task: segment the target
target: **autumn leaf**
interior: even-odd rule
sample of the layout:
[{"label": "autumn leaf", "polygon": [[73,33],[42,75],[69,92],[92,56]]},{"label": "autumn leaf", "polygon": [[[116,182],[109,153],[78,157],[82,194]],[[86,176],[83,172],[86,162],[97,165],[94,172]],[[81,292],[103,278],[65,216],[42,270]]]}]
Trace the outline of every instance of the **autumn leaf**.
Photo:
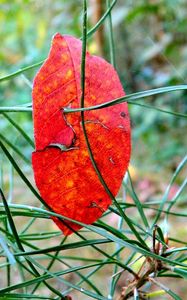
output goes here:
[{"label": "autumn leaf", "polygon": [[[82,46],[81,41],[71,36],[61,36],[58,32],[53,39],[49,56],[35,77],[33,89],[33,112],[35,145],[36,149],[32,156],[32,161],[35,180],[37,186],[43,199],[54,212],[87,224],[91,224],[99,218],[112,202],[101,183],[92,165],[87,148],[81,124],[81,116],[79,112],[67,114],[62,113],[65,107],[80,108],[81,87],[80,80],[81,50]],[[113,195],[117,194],[129,163],[131,146],[130,135],[130,124],[127,103],[123,103],[106,108],[85,112],[85,124],[88,137],[94,157],[101,174]],[[92,106],[124,96],[124,92],[117,74],[113,67],[103,59],[86,53],[85,106]],[[54,220],[66,236],[73,231],[59,220]],[[75,231],[81,227],[72,222],[67,222]]]}]

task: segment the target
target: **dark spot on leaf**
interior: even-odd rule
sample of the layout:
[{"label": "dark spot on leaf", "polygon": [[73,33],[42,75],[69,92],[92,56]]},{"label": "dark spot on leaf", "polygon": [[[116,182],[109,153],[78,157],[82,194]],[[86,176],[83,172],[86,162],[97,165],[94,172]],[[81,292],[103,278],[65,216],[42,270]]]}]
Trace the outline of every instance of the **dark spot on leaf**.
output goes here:
[{"label": "dark spot on leaf", "polygon": [[[104,212],[104,210],[100,205],[93,201],[91,201],[89,206],[87,207],[91,208],[95,208],[93,207],[97,208],[102,212]],[[98,203],[102,202],[101,198],[98,202],[100,202]]]},{"label": "dark spot on leaf", "polygon": [[126,117],[126,113],[125,112],[121,112],[120,115],[123,119],[124,118]]},{"label": "dark spot on leaf", "polygon": [[111,157],[110,156],[109,161],[113,164],[115,164],[113,158]]}]

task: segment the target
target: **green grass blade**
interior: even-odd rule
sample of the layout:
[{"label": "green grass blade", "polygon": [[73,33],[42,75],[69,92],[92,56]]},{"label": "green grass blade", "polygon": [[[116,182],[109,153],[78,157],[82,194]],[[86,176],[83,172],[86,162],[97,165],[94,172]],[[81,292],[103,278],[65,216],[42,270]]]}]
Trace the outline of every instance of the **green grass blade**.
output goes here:
[{"label": "green grass blade", "polygon": [[[158,212],[159,211],[166,214],[175,216],[180,217],[187,217],[187,213],[175,212],[173,212],[166,210],[163,209],[163,210],[160,209],[155,207],[151,207],[150,205],[154,205],[156,203],[148,203],[146,204],[144,203],[142,204],[143,208],[156,211]],[[124,207],[125,210],[132,207],[136,207],[136,205],[135,204],[127,203],[129,204],[125,203],[127,204],[121,203],[119,201],[119,204],[123,207]],[[168,202],[167,200],[166,203]]]},{"label": "green grass blade", "polygon": [[[9,287],[4,288],[0,290],[0,297],[1,295],[14,290],[22,288],[24,286],[29,286],[35,284],[35,283],[45,281],[49,279],[54,277],[58,277],[63,275],[73,273],[76,271],[78,271],[94,267],[99,265],[102,263],[95,263],[97,264],[93,264],[75,267],[65,270],[63,270],[49,274],[49,272],[46,274],[40,276],[40,277],[29,280],[28,281],[16,284]],[[108,299],[102,296],[98,295],[97,295],[94,293],[86,290],[76,285],[72,284],[68,281],[65,280],[61,278],[58,278],[64,283],[68,286],[73,288],[95,299],[103,300],[107,300]],[[114,263],[108,261],[107,264],[109,264]],[[65,300],[65,297],[62,298]],[[107,263],[103,263],[101,264],[105,264]]]},{"label": "green grass blade", "polygon": [[[25,251],[23,246],[21,242],[18,234],[12,217],[11,214],[10,210],[5,197],[2,190],[0,188],[0,192],[2,199],[7,215],[7,216],[12,232],[13,235],[17,244],[18,248],[23,252]],[[34,266],[31,261],[26,259],[28,264],[32,270],[34,272],[35,276],[39,277],[40,275],[37,270]],[[59,296],[63,296],[58,291],[48,284],[49,283],[44,282],[45,285],[53,292],[57,295]]]},{"label": "green grass blade", "polygon": [[[40,197],[41,198],[37,192],[30,183],[24,175],[23,173],[10,154],[6,149],[2,143],[0,141],[0,145],[4,152],[8,158],[12,163],[14,167],[23,180],[28,186],[31,190],[37,197],[40,201]],[[99,252],[108,257],[111,257],[105,253],[105,252],[98,248],[94,245],[93,244],[94,249],[98,250]],[[62,216],[55,214],[56,217],[58,217],[60,216],[60,218],[62,221],[67,218],[62,217]],[[81,234],[77,232],[75,233],[83,239],[86,239],[80,235]],[[74,222],[80,224],[80,222],[78,222],[74,220],[71,220]],[[83,226],[86,224],[81,223],[82,225]],[[43,204],[45,204],[44,202]],[[88,226],[87,228],[89,228]]]},{"label": "green grass blade", "polygon": [[186,270],[181,268],[174,267],[173,266],[172,271],[181,276],[185,279],[187,279],[187,268]]},{"label": "green grass blade", "polygon": [[[128,220],[127,216],[126,216],[110,190],[101,174],[93,155],[93,154],[86,130],[85,123],[84,115],[84,111],[81,111],[81,122],[84,136],[88,151],[91,162],[96,173],[98,177],[106,192],[111,199],[114,203],[116,207],[119,211],[121,216],[123,217],[130,227],[131,229],[134,233],[139,241],[143,244],[145,244],[144,240],[143,240],[134,227],[131,222],[128,222]],[[86,1],[84,1],[84,9],[83,30],[83,42],[82,49],[81,70],[81,88],[82,92],[81,97],[81,102],[80,104],[81,108],[84,108],[85,85],[85,71],[86,51],[86,40],[87,20],[87,10]]]},{"label": "green grass blade", "polygon": [[[93,270],[87,274],[87,278],[89,278],[102,268],[104,265],[101,264],[99,265]],[[113,258],[113,257],[117,256],[119,252],[120,253],[123,249],[123,247],[120,248],[111,255],[112,260]],[[103,260],[104,263],[106,263],[111,260],[107,258],[108,259]],[[83,280],[81,280],[81,281],[77,283],[79,285],[83,283]],[[67,292],[69,293],[71,291],[70,288]],[[66,295],[66,292],[65,293]]]},{"label": "green grass blade", "polygon": [[165,242],[164,236],[162,231],[160,227],[157,225],[157,231],[160,238],[162,242]]},{"label": "green grass blade", "polygon": [[[42,204],[50,210],[52,210],[50,206],[44,201],[36,190],[30,182],[26,177],[16,162],[6,148],[2,142],[0,140],[0,146],[10,162],[11,162],[13,166],[19,175],[31,191],[39,200]],[[64,217],[63,220],[61,217],[61,221],[70,229],[76,234],[80,236],[69,224],[64,221]]]},{"label": "green grass blade", "polygon": [[146,217],[144,213],[143,207],[134,189],[131,177],[129,170],[127,171],[128,173],[128,175],[130,186],[131,187],[133,200],[139,212],[141,218],[147,230],[148,228],[149,230],[149,224]]},{"label": "green grass blade", "polygon": [[130,94],[101,104],[93,106],[81,108],[64,108],[64,113],[78,112],[82,111],[86,111],[100,109],[108,107],[125,102],[128,102],[137,100],[155,95],[177,91],[182,90],[187,90],[187,85],[177,85],[175,86],[170,86],[143,91],[135,93]]},{"label": "green grass blade", "polygon": [[162,261],[171,265],[178,265],[183,267],[187,267],[187,265],[174,260],[171,260],[164,257],[151,252],[132,243],[130,239],[128,241],[120,239],[115,236],[110,234],[104,230],[103,229],[99,229],[92,225],[88,225],[78,221],[69,218],[50,211],[45,210],[40,208],[23,206],[23,205],[18,206],[28,210],[32,209],[32,211],[42,212],[51,216],[57,217],[60,219],[64,219],[68,221],[73,222],[79,225],[83,226],[89,230],[98,234],[103,237],[119,244],[121,245],[119,246],[127,247],[146,256],[149,256]]},{"label": "green grass blade", "polygon": [[165,252],[165,255],[171,255],[173,253],[178,253],[182,251],[187,251],[187,247],[183,247],[179,248],[169,249]]},{"label": "green grass blade", "polygon": [[7,112],[21,112],[32,113],[32,107],[25,107],[16,106],[12,107],[0,107],[0,114]]},{"label": "green grass blade", "polygon": [[[138,241],[132,240],[131,241],[131,242],[136,243],[139,245],[140,245],[146,249],[149,249],[145,242],[141,237],[141,236],[135,228],[134,225],[136,225],[130,218],[129,219],[125,213],[125,217],[124,219],[127,224],[131,230],[133,234],[134,234]],[[115,235],[123,239],[128,241],[129,239],[123,234],[113,227],[109,226],[109,225],[104,223],[101,221],[97,222],[102,225],[102,227],[111,232]],[[121,216],[120,213],[115,210],[111,208],[109,208],[111,211]],[[97,226],[97,224],[93,224],[96,226]],[[140,226],[139,228],[141,229]]]},{"label": "green grass blade", "polygon": [[150,278],[150,282],[154,283],[156,285],[161,288],[174,299],[177,300],[182,300],[180,297],[167,287],[156,280],[152,278]]},{"label": "green grass blade", "polygon": [[6,299],[4,300],[9,299],[13,300],[16,299],[40,299],[53,300],[54,298],[42,296],[34,295],[30,294],[26,293],[28,294],[14,293],[7,293],[3,295],[2,294],[1,299]]},{"label": "green grass blade", "polygon": [[9,265],[14,265],[16,262],[13,254],[10,250],[8,246],[4,237],[0,234],[0,243],[1,247],[3,250],[7,258],[7,260],[9,263]]},{"label": "green grass blade", "polygon": [[35,221],[36,219],[36,217],[31,214],[32,217],[29,221],[25,226],[21,232],[21,236],[22,235],[26,232],[27,232],[27,231],[32,225]]},{"label": "green grass blade", "polygon": [[138,106],[149,109],[156,110],[156,111],[172,115],[178,117],[183,118],[187,118],[187,114],[177,113],[177,112],[165,110],[158,107],[153,106],[141,103],[138,103],[134,101],[127,100],[127,101],[129,104]]},{"label": "green grass blade", "polygon": [[[109,41],[110,57],[110,62],[114,67],[116,69],[115,52],[114,42],[113,31],[112,20],[111,9],[109,13],[108,13],[109,33]],[[106,0],[107,5],[107,9],[111,8],[110,7],[110,0]]]},{"label": "green grass blade", "polygon": [[34,149],[34,143],[31,139],[21,127],[8,115],[5,113],[3,113],[3,116],[13,125],[24,138]]},{"label": "green grass blade", "polygon": [[40,200],[43,205],[49,208],[42,198],[40,196],[38,193],[27,178],[26,178],[24,174],[21,170],[16,162],[6,148],[2,142],[0,140],[0,146],[2,149],[4,153],[12,164],[15,169],[19,175],[28,187],[36,197]]},{"label": "green grass blade", "polygon": [[177,201],[184,189],[187,185],[187,179],[186,177],[179,189],[176,194],[170,202],[167,209],[167,213],[168,215],[171,209],[176,203]]},{"label": "green grass blade", "polygon": [[25,156],[15,145],[15,144],[12,143],[0,133],[0,139],[5,143],[18,155],[22,158],[25,163],[30,165],[31,164],[30,160],[26,157]]},{"label": "green grass blade", "polygon": [[[187,85],[177,85],[175,86],[171,86],[160,88],[144,91],[135,93],[119,98],[113,100],[105,103],[93,106],[88,107],[72,108],[64,108],[64,113],[69,113],[85,111],[100,109],[108,107],[125,102],[129,102],[130,103],[135,104],[134,101],[137,100],[155,95],[158,95],[164,93],[172,92],[180,90],[185,90],[187,89]],[[30,107],[20,107],[16,106],[18,107],[0,107],[0,113],[9,112],[32,112],[32,108]],[[159,110],[173,114],[177,116],[185,117],[186,119],[187,115],[185,114],[177,113],[173,112],[169,112],[164,110],[158,109]],[[156,108],[151,106],[151,108],[157,109]],[[147,107],[147,104],[143,106]]]},{"label": "green grass blade", "polygon": [[111,241],[106,239],[96,239],[92,240],[88,240],[79,242],[77,242],[63,245],[55,246],[38,250],[34,251],[30,251],[18,253],[15,254],[15,256],[21,256],[34,255],[43,254],[56,251],[63,250],[75,249],[83,247],[86,247],[91,245],[94,244],[94,245],[99,244],[111,243]]},{"label": "green grass blade", "polygon": [[187,245],[187,242],[182,240],[177,239],[172,237],[169,237],[169,240],[180,244]]},{"label": "green grass blade", "polygon": [[[54,258],[53,256],[47,267],[48,272],[56,261],[59,254],[60,250],[57,250],[55,253]],[[40,282],[39,284],[38,282],[32,290],[32,294],[34,294],[34,293],[38,288],[40,286]],[[67,237],[64,237],[61,242],[60,244],[63,245],[64,243],[67,239]],[[47,273],[45,272],[42,274],[44,275]]]},{"label": "green grass blade", "polygon": [[[62,279],[55,275],[53,275],[53,273],[49,271],[51,267],[57,258],[58,257],[56,257],[59,252],[59,250],[56,251],[55,255],[47,268],[44,267],[36,262],[36,259],[35,261],[35,265],[41,269],[44,270],[44,274],[42,275],[48,274],[55,278],[59,281],[65,282]],[[102,294],[94,284],[88,279],[77,270],[75,270],[75,274],[77,274],[81,279],[82,277],[83,282],[85,282],[98,294],[102,296]],[[72,267],[67,262],[61,261],[65,266],[71,269]],[[36,290],[40,283],[38,282],[33,291],[34,292]],[[61,246],[64,243],[67,238],[66,236],[62,241]]]},{"label": "green grass blade", "polygon": [[[113,0],[111,4],[101,18],[94,27],[91,28],[87,33],[87,38],[91,37],[97,30],[102,24],[111,12],[114,6],[117,2],[117,0]],[[83,37],[82,38],[83,40]]]},{"label": "green grass blade", "polygon": [[[150,233],[143,228],[142,227],[142,226],[133,220],[128,217],[126,213],[125,214],[125,219],[124,219],[129,227],[130,227],[131,231],[131,233],[135,235],[137,238],[140,244],[146,249],[146,248],[148,249],[146,242],[142,239],[140,234],[136,229],[136,233],[134,232],[135,226],[141,230],[142,231],[141,234],[143,234],[147,235],[152,236]],[[114,209],[113,207],[109,207],[109,210],[120,216],[119,212]],[[131,228],[133,224],[133,231]],[[136,207],[135,205],[134,207]]]},{"label": "green grass blade", "polygon": [[171,179],[168,186],[167,187],[162,199],[160,206],[154,221],[153,224],[156,224],[159,219],[165,204],[168,199],[168,197],[171,187],[176,179],[178,175],[185,165],[186,165],[187,161],[187,154],[183,159],[178,166]]},{"label": "green grass blade", "polygon": [[23,73],[24,72],[32,69],[37,67],[41,65],[44,61],[39,61],[41,62],[38,62],[34,64],[20,69],[12,73],[7,75],[0,78],[0,82],[7,80],[9,80],[16,76],[18,76],[18,75]]}]

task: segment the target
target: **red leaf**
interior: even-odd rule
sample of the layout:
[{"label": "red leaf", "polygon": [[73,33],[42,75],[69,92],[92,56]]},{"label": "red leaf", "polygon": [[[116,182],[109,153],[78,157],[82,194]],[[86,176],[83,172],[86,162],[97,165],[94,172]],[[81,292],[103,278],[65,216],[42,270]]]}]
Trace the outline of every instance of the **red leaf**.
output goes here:
[{"label": "red leaf", "polygon": [[[45,202],[57,213],[90,225],[101,216],[112,202],[98,178],[90,160],[81,125],[80,113],[63,114],[63,108],[69,106],[73,108],[80,107],[81,90],[80,85],[81,41],[73,37],[56,34],[53,39],[49,57],[39,71],[34,80],[33,95],[33,107],[34,131],[36,150],[32,156],[32,162],[36,184]],[[98,167],[109,188],[114,195],[118,193],[123,177],[129,163],[131,146],[130,137],[130,125],[127,104],[123,103],[103,109],[85,112],[86,129],[93,153]],[[85,106],[91,106],[124,96],[124,92],[116,72],[111,65],[100,57],[92,56],[86,53]],[[55,220],[65,235],[73,232],[60,221]],[[68,224],[76,231],[81,227],[70,221]]]}]

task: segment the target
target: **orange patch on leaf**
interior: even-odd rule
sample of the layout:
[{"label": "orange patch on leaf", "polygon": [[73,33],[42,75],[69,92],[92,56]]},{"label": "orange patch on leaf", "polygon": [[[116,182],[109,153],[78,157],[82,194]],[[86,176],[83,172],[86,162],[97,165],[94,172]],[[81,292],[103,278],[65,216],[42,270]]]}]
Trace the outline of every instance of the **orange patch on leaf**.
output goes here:
[{"label": "orange patch on leaf", "polygon": [[[111,203],[111,199],[100,182],[90,160],[81,124],[81,118],[80,113],[63,114],[63,107],[79,108],[81,95],[80,80],[81,51],[82,47],[81,41],[71,36],[61,36],[58,32],[53,39],[49,56],[35,77],[33,89],[33,107],[34,133],[36,150],[32,155],[32,159],[35,181],[42,197],[54,212],[89,225],[98,219]],[[85,112],[85,122],[87,134],[96,163],[106,183],[114,196],[118,193],[124,175],[129,164],[131,147],[130,134],[130,124],[127,103],[123,103],[106,108]],[[106,102],[125,95],[117,74],[113,67],[103,59],[86,53],[85,106],[91,106]],[[63,223],[59,220],[54,220],[66,236],[72,232],[69,226],[75,231],[82,227],[72,222]]]}]

